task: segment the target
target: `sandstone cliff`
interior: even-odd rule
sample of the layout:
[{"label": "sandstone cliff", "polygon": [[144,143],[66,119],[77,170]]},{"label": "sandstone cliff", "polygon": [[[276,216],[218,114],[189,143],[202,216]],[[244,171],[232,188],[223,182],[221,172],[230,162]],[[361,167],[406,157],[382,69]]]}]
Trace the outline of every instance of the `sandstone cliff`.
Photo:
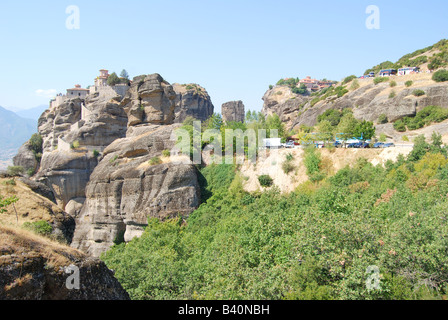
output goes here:
[{"label": "sandstone cliff", "polygon": [[[171,140],[173,132],[188,115],[204,121],[213,114],[214,107],[205,89],[197,85],[171,85],[158,74],[136,76],[126,94],[121,96],[110,90],[88,95],[84,100],[72,99],[44,112],[39,120],[39,133],[43,139],[43,156],[37,173],[33,178],[49,187],[59,207],[76,220],[76,229],[72,246],[96,256],[105,251],[116,241],[129,240],[141,234],[149,216],[162,219],[178,216],[188,216],[199,204],[200,195],[196,168],[188,161],[177,163],[161,156],[162,151],[171,149],[175,143]],[[28,164],[27,147],[23,146],[23,152],[17,158]]]},{"label": "sandstone cliff", "polygon": [[194,84],[185,84],[181,85],[176,83],[172,85],[176,94],[175,105],[175,118],[174,122],[181,123],[189,116],[190,116],[201,121],[205,121],[214,114],[214,107],[208,94],[204,87]]},{"label": "sandstone cliff", "polygon": [[225,103],[222,106],[222,118],[224,122],[242,122],[242,124],[245,120],[245,107],[242,101],[233,101]]},{"label": "sandstone cliff", "polygon": [[264,102],[262,113],[266,116],[277,114],[285,125],[289,128],[292,128],[304,104],[309,101],[309,97],[300,95],[294,94],[290,88],[286,86],[277,86],[272,89],[268,90],[262,98]]},{"label": "sandstone cliff", "polygon": [[[289,129],[298,128],[302,125],[313,126],[317,123],[317,117],[329,109],[338,109],[351,108],[356,118],[362,120],[367,120],[376,123],[381,114],[385,114],[391,123],[401,118],[414,115],[423,108],[430,105],[436,105],[448,109],[448,83],[435,83],[431,78],[432,74],[424,73],[400,77],[396,76],[389,78],[397,83],[396,87],[391,87],[389,81],[375,85],[372,78],[359,80],[359,88],[350,90],[351,82],[345,86],[350,91],[340,98],[335,95],[326,98],[316,103],[311,103],[316,96],[302,96],[293,94],[288,87],[276,87],[268,91],[263,98],[264,102],[263,113],[267,115],[277,113]],[[417,97],[412,94],[417,88],[425,92],[424,96]],[[409,80],[413,81],[412,87],[406,87],[405,82]],[[390,94],[394,92],[395,96]]]},{"label": "sandstone cliff", "polygon": [[181,124],[172,124],[175,120],[175,103],[176,95],[172,87],[158,74],[134,78],[133,84],[121,103],[128,116],[128,126],[126,137],[116,140],[104,149],[102,158],[91,175],[85,193],[86,199],[78,218],[72,246],[80,249],[94,256],[98,256],[118,241],[128,241],[142,233],[149,217],[156,217],[162,219],[180,216],[187,216],[199,206],[200,194],[196,168],[189,163],[183,164],[171,162],[169,158],[162,157],[162,151],[172,149],[175,141],[170,140],[174,131]]}]

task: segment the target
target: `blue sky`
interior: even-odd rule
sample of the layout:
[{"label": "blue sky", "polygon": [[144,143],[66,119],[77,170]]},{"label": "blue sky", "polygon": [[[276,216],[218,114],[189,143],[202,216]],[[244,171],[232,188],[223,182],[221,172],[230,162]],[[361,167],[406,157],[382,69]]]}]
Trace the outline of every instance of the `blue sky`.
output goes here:
[{"label": "blue sky", "polygon": [[[0,1],[0,106],[11,109],[25,109],[48,103],[53,92],[62,92],[78,83],[85,87],[92,84],[101,67],[118,73],[125,68],[132,77],[142,74],[159,73],[170,83],[198,83],[207,89],[215,106],[215,111],[220,112],[222,103],[233,100],[243,100],[247,109],[260,110],[263,103],[261,99],[270,84],[274,84],[282,77],[303,77],[308,76],[338,80],[350,74],[360,75],[368,68],[386,60],[395,61],[403,55],[433,44],[443,38],[448,38],[448,0],[413,1],[353,0],[327,1],[279,0],[275,1],[257,0],[121,0],[21,1]],[[367,5],[376,5],[380,10],[380,30],[370,30],[365,27]],[[80,10],[80,30],[66,29],[66,7],[75,4]]]}]

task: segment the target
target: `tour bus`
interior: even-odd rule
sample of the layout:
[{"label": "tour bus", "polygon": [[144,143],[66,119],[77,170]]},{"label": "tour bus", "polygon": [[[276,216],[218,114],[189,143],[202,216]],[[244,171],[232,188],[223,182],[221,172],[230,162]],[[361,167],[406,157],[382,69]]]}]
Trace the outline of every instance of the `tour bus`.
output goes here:
[{"label": "tour bus", "polygon": [[385,77],[390,76],[397,75],[397,70],[395,69],[383,69],[385,70],[381,70],[379,74],[380,77]]},{"label": "tour bus", "polygon": [[418,67],[406,67],[404,68],[400,68],[398,71],[398,75],[401,76],[407,75],[410,74],[418,73],[420,70],[420,68]]}]

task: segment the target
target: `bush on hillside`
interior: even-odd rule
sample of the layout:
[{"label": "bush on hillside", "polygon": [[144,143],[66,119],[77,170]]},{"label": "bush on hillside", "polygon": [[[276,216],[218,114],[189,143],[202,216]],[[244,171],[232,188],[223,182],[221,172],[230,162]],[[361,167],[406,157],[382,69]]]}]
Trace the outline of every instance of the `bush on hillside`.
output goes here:
[{"label": "bush on hillside", "polygon": [[273,184],[273,179],[268,175],[262,175],[258,177],[259,182],[261,186],[267,188],[272,186]]},{"label": "bush on hillside", "polygon": [[375,77],[373,81],[375,85],[377,85],[383,82],[385,82],[389,81],[389,77]]},{"label": "bush on hillside", "polygon": [[433,74],[432,79],[437,82],[444,82],[448,81],[448,70],[439,70]]},{"label": "bush on hillside", "polygon": [[388,119],[386,115],[387,114],[381,114],[378,119],[378,123],[380,124],[384,124],[388,123]]},{"label": "bush on hillside", "polygon": [[425,91],[424,91],[420,89],[416,89],[418,90],[414,90],[413,93],[414,96],[418,97],[422,96],[426,94]]}]

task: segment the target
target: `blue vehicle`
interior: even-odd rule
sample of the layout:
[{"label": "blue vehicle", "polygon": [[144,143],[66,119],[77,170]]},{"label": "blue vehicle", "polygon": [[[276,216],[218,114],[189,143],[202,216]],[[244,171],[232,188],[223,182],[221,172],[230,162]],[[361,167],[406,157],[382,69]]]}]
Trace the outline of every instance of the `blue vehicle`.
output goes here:
[{"label": "blue vehicle", "polygon": [[375,143],[373,146],[373,148],[382,148],[384,144],[383,142],[377,142],[379,143]]},{"label": "blue vehicle", "polygon": [[338,148],[342,146],[342,143],[340,141],[336,141],[335,143],[334,141],[334,147]]},{"label": "blue vehicle", "polygon": [[395,144],[393,143],[387,143],[383,145],[382,148],[386,148],[395,147]]}]

